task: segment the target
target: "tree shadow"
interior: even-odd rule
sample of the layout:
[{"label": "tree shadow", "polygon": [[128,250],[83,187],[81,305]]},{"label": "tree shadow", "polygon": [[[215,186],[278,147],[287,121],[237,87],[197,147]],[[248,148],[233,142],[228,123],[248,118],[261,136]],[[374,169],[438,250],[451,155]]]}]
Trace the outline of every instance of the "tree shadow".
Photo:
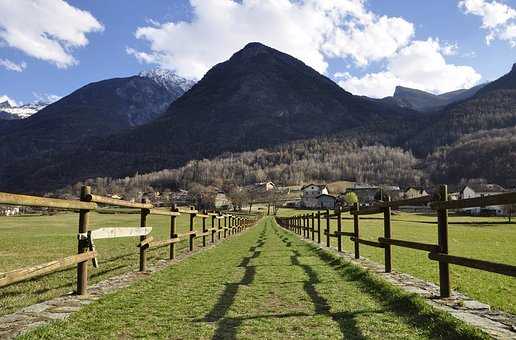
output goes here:
[{"label": "tree shadow", "polygon": [[435,310],[424,302],[422,298],[415,294],[409,294],[383,281],[372,274],[320,248],[310,245],[312,251],[318,255],[325,263],[331,267],[346,281],[353,281],[362,292],[372,297],[385,308],[398,316],[408,324],[414,327],[427,330],[432,338],[461,339],[466,339],[477,338],[477,334],[473,334],[462,326],[461,322],[452,317],[447,317],[442,313]]}]

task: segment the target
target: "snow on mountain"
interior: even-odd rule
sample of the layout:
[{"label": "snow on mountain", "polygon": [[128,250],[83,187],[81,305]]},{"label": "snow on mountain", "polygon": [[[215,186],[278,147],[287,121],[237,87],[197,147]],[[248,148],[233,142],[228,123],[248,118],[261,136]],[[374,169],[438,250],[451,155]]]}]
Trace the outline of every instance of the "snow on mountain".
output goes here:
[{"label": "snow on mountain", "polygon": [[0,103],[0,119],[6,120],[10,120],[23,119],[27,118],[39,111],[50,104],[45,102],[40,101],[23,105],[17,106],[13,106],[7,101]]},{"label": "snow on mountain", "polygon": [[160,85],[165,87],[168,91],[172,92],[176,92],[180,88],[184,92],[188,91],[196,82],[179,76],[174,73],[174,72],[167,70],[159,68],[149,70],[140,72],[138,76],[149,78],[151,79]]}]

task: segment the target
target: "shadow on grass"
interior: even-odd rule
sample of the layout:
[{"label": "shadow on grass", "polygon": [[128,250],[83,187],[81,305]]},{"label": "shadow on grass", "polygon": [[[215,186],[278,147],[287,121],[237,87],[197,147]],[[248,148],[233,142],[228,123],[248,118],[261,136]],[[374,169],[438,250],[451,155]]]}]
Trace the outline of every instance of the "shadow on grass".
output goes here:
[{"label": "shadow on grass", "polygon": [[234,302],[240,286],[243,285],[248,285],[252,283],[256,274],[256,267],[249,265],[252,259],[259,257],[262,252],[259,248],[265,244],[267,230],[268,226],[266,225],[264,229],[260,234],[256,244],[249,249],[250,255],[243,258],[241,262],[237,267],[241,267],[245,268],[245,273],[239,283],[229,283],[225,285],[225,289],[212,309],[204,318],[202,321],[207,322],[219,322],[216,330],[213,339],[235,339],[237,330],[243,320],[225,317],[231,306]]},{"label": "shadow on grass", "polygon": [[486,338],[483,333],[466,325],[449,315],[435,310],[425,303],[422,298],[414,294],[409,294],[395,287],[354,265],[347,262],[320,248],[310,245],[312,251],[337,272],[345,281],[353,281],[362,292],[374,298],[387,309],[398,315],[406,322],[414,327],[422,329],[426,329],[432,338],[459,339],[473,339]]},{"label": "shadow on grass", "polygon": [[[358,314],[371,313],[378,313],[383,311],[375,311],[347,312],[330,313],[331,306],[328,300],[327,300],[317,292],[315,285],[321,282],[316,271],[313,269],[311,265],[303,264],[298,259],[303,255],[297,250],[293,250],[294,255],[290,257],[292,264],[301,268],[307,275],[309,279],[303,283],[303,288],[312,301],[315,308],[315,313],[318,314],[328,315],[333,321],[337,323],[344,338],[365,339],[365,338],[357,324],[355,318]],[[281,236],[276,228],[275,231],[276,234],[285,245],[290,246],[291,242],[286,235]]]}]

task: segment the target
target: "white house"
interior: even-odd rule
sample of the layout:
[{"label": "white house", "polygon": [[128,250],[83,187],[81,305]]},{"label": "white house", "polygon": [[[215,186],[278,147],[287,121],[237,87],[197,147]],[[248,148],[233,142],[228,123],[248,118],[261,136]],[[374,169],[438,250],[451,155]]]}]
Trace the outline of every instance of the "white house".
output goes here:
[{"label": "white house", "polygon": [[0,207],[0,215],[8,216],[12,216],[19,215],[20,213],[20,208],[18,207],[13,207],[7,206],[9,207]]},{"label": "white house", "polygon": [[[460,191],[460,198],[463,199],[473,198],[492,195],[500,194],[506,192],[504,188],[499,185],[495,184],[476,183],[467,185]],[[504,211],[503,206],[490,206],[486,207],[480,207],[466,208],[462,210],[472,215],[489,214],[503,215]]]},{"label": "white house", "polygon": [[266,192],[271,191],[276,189],[276,185],[272,182],[270,181],[266,181],[268,182],[263,182],[255,183],[250,189],[250,191],[261,192]]},{"label": "white house", "polygon": [[323,194],[328,194],[328,190],[326,185],[309,184],[301,188],[302,194],[302,206],[309,208],[316,208],[320,207],[320,203],[318,197]]}]

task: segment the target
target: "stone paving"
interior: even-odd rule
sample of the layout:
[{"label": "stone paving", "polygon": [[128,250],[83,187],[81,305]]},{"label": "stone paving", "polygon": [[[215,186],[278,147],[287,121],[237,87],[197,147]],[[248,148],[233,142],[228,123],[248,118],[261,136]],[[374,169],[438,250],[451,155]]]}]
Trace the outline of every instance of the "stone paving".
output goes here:
[{"label": "stone paving", "polygon": [[[347,261],[353,263],[366,270],[374,273],[394,285],[408,292],[417,294],[425,298],[426,302],[435,308],[445,311],[457,318],[469,324],[481,329],[495,339],[516,339],[516,316],[502,311],[491,310],[490,306],[475,300],[463,294],[456,291],[452,291],[451,297],[444,299],[439,298],[439,286],[435,284],[414,277],[408,274],[393,271],[390,273],[384,273],[384,266],[365,258],[355,259],[354,254],[346,252],[340,252],[334,247],[328,248],[308,239],[303,240],[325,250],[342,257]],[[288,230],[283,229],[290,232],[299,237],[300,236]]]},{"label": "stone paving", "polygon": [[[145,278],[151,274],[162,270],[174,264],[200,252],[216,246],[220,243],[218,242],[199,249],[191,253],[185,252],[178,254],[174,260],[161,260],[149,265],[147,272],[130,272],[110,278],[88,288],[88,295],[83,296],[79,296],[71,292],[66,295],[26,307],[15,313],[0,317],[0,339],[12,339],[26,332],[55,320],[61,320],[68,317],[82,307],[95,301],[108,294],[112,293],[128,286],[141,279]],[[226,239],[232,238],[232,235]]]}]

